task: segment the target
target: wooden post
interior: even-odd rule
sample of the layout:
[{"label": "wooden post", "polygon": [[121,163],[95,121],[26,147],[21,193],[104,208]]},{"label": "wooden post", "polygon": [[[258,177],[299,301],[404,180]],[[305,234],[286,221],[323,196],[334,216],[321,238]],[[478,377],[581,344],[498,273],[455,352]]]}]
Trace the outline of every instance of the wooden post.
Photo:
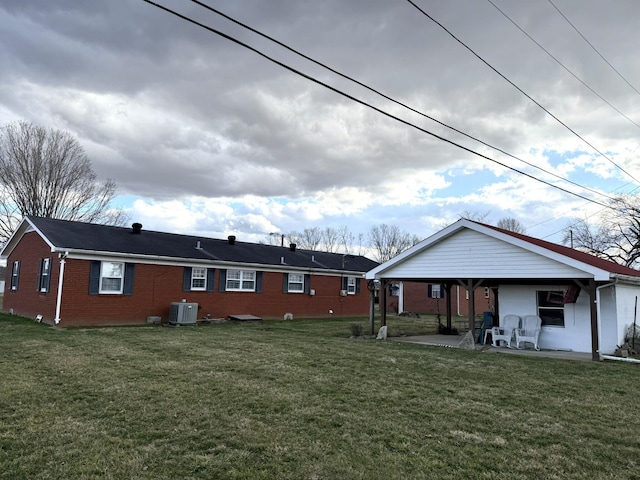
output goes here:
[{"label": "wooden post", "polygon": [[370,325],[370,329],[371,335],[373,335],[375,331],[375,289],[372,289],[370,292],[369,316]]},{"label": "wooden post", "polygon": [[452,303],[451,292],[452,284],[445,284],[445,292],[446,314],[446,325],[449,332],[451,332],[452,322]]},{"label": "wooden post", "polygon": [[389,282],[387,279],[381,279],[380,302],[381,326],[386,326],[386,316],[387,294],[387,289]]},{"label": "wooden post", "polygon": [[472,279],[468,279],[467,284],[467,289],[469,293],[468,306],[468,312],[469,330],[474,334],[475,324],[475,290]]},{"label": "wooden post", "polygon": [[598,329],[597,314],[598,310],[597,301],[597,293],[595,281],[591,278],[589,281],[590,310],[591,330],[592,360],[599,361],[599,352]]}]

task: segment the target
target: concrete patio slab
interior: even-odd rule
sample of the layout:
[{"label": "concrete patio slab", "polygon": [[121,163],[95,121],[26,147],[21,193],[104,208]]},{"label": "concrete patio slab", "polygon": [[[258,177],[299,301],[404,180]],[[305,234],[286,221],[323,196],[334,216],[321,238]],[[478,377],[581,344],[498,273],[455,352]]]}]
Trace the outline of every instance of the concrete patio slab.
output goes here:
[{"label": "concrete patio slab", "polygon": [[[544,357],[571,360],[592,361],[591,353],[551,350],[545,350],[519,349],[503,347],[494,347],[490,345],[482,345],[478,344],[477,348],[482,350],[486,353],[507,354],[531,356]],[[389,337],[388,340],[398,342],[413,343],[425,345],[452,348],[457,348],[464,335],[435,335],[410,336],[402,337]]]}]

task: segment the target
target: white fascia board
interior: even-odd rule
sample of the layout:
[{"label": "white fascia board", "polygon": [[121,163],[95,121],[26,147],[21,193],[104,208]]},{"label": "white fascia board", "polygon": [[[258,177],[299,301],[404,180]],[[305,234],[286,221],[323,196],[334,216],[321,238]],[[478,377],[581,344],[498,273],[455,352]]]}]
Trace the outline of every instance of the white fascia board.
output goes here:
[{"label": "white fascia board", "polygon": [[589,276],[593,276],[595,281],[609,281],[612,277],[612,272],[596,267],[592,265],[572,258],[562,254],[534,244],[529,242],[476,223],[470,222],[469,228],[484,234],[542,256],[573,268],[584,272]]},{"label": "white fascia board", "polygon": [[24,217],[16,229],[9,238],[0,252],[0,258],[7,258],[25,234],[31,231],[35,231],[51,249],[51,253],[55,251],[55,247],[43,233],[37,229],[33,223],[26,217]]},{"label": "white fascia board", "polygon": [[366,275],[366,279],[376,279],[385,278],[385,272],[410,258],[416,254],[444,240],[465,228],[469,229],[550,259],[584,272],[589,277],[593,276],[595,281],[610,281],[612,273],[589,264],[579,261],[537,245],[471,221],[465,219],[461,219],[419,243],[390,260],[369,271]]},{"label": "white fascia board", "polygon": [[381,264],[377,267],[367,272],[366,279],[375,279],[384,278],[384,272],[397,265],[403,262],[407,259],[424,250],[452,235],[466,226],[471,223],[465,219],[461,219],[427,238],[401,253],[388,261]]}]

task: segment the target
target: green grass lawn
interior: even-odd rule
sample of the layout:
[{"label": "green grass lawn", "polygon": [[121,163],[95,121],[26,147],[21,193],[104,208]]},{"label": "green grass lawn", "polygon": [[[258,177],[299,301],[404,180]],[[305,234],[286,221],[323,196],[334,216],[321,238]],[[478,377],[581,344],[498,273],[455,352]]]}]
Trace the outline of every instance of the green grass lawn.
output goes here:
[{"label": "green grass lawn", "polygon": [[[63,330],[14,317],[0,316],[0,479],[179,478],[216,479],[491,479],[640,478],[640,414],[640,369],[631,364],[566,361],[495,354],[348,337],[352,319],[274,321],[252,324],[224,324],[176,328],[150,327],[75,329]],[[420,331],[428,320],[402,320],[406,325],[393,327],[390,319],[390,331]]]}]

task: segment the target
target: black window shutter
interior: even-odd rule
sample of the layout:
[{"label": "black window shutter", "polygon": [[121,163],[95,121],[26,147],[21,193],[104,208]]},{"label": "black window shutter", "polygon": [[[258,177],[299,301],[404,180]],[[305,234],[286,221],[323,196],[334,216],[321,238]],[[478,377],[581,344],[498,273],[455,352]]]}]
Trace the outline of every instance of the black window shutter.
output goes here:
[{"label": "black window shutter", "polygon": [[129,296],[133,295],[134,278],[134,274],[135,264],[131,263],[125,263],[124,281],[123,290],[123,294]]},{"label": "black window shutter", "polygon": [[185,267],[184,269],[183,284],[183,291],[191,291],[191,287],[192,267]]},{"label": "black window shutter", "polygon": [[256,273],[256,291],[257,293],[261,293],[262,292],[263,282],[263,272],[259,271],[257,272]]},{"label": "black window shutter", "polygon": [[356,278],[356,294],[360,294],[361,288],[361,280],[360,278]]},{"label": "black window shutter", "polygon": [[52,260],[53,259],[49,258],[47,270],[46,272],[47,274],[45,278],[45,283],[43,286],[46,292],[49,292],[50,287],[50,283],[52,267]]},{"label": "black window shutter", "polygon": [[342,277],[342,290],[347,290],[348,288],[348,278],[346,277]]},{"label": "black window shutter", "polygon": [[304,277],[304,292],[305,294],[309,294],[310,292],[310,285],[311,275],[309,274],[305,274]]},{"label": "black window shutter", "polygon": [[227,270],[226,269],[222,269],[220,270],[219,281],[219,291],[221,292],[225,292],[226,290],[226,274]]},{"label": "black window shutter", "polygon": [[207,291],[210,292],[214,292],[215,290],[214,286],[215,280],[215,268],[208,268],[207,271],[207,281],[206,279],[207,285]]},{"label": "black window shutter", "polygon": [[100,273],[101,261],[92,261],[90,267],[89,290],[89,295],[98,295],[99,293]]},{"label": "black window shutter", "polygon": [[288,288],[289,274],[287,273],[283,273],[283,293],[288,293]]},{"label": "black window shutter", "polygon": [[43,265],[44,261],[43,259],[39,259],[38,264],[38,271],[37,276],[36,291],[40,292],[41,284],[43,269]]}]

